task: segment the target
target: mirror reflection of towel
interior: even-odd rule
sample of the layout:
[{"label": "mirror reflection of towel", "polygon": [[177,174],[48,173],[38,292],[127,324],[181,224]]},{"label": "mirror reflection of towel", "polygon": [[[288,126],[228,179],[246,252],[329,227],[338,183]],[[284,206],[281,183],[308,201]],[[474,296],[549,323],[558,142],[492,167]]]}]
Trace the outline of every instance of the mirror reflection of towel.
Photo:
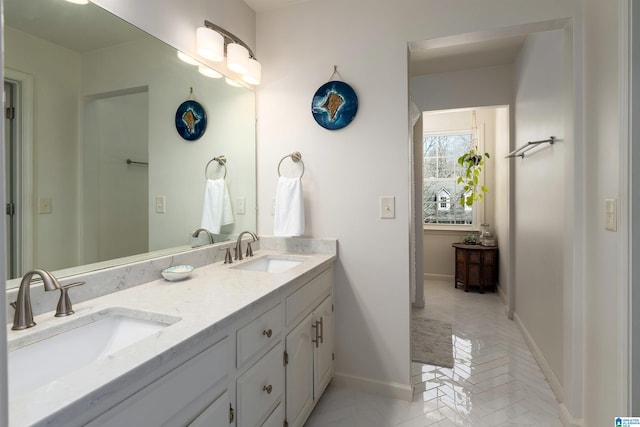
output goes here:
[{"label": "mirror reflection of towel", "polygon": [[280,176],[278,181],[276,191],[274,217],[274,236],[299,236],[303,234],[305,229],[304,202],[301,177],[292,178],[288,178]]},{"label": "mirror reflection of towel", "polygon": [[223,178],[213,180],[207,179],[205,188],[202,215],[201,227],[215,234],[219,234],[222,226],[233,223],[234,219],[231,207],[231,202],[226,182]]}]

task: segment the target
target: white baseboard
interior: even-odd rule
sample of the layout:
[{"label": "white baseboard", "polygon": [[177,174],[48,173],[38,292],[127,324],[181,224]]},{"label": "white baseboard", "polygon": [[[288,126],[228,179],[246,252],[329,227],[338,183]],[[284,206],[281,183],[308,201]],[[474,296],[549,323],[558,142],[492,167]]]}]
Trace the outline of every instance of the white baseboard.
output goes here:
[{"label": "white baseboard", "polygon": [[573,417],[564,403],[560,403],[560,412],[561,420],[564,426],[569,427],[583,427],[584,425],[583,420],[577,420],[573,418]]},{"label": "white baseboard", "polygon": [[549,365],[541,351],[538,347],[517,313],[514,313],[513,318],[522,334],[525,341],[542,371],[543,374],[547,380],[559,404],[560,416],[564,426],[569,427],[579,427],[583,426],[582,420],[575,420],[563,401],[563,395],[561,383]]},{"label": "white baseboard", "polygon": [[423,279],[426,280],[434,280],[449,281],[453,280],[455,276],[453,275],[432,274],[425,273],[424,275],[423,273]]},{"label": "white baseboard", "polygon": [[356,376],[336,372],[332,381],[335,386],[348,388],[364,392],[407,401],[411,402],[413,399],[413,387],[409,384],[402,384],[390,382],[384,382]]}]

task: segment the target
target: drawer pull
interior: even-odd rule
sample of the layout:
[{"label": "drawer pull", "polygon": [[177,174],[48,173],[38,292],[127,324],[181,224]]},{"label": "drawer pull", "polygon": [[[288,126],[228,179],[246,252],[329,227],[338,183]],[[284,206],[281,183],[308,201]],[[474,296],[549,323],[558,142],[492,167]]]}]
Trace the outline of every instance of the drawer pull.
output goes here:
[{"label": "drawer pull", "polygon": [[270,385],[263,386],[263,389],[262,390],[267,392],[267,394],[271,394],[272,390],[272,385],[268,384]]},{"label": "drawer pull", "polygon": [[320,343],[323,343],[323,337],[324,333],[323,328],[323,317],[320,317],[319,326],[319,334],[318,338]]},{"label": "drawer pull", "polygon": [[271,338],[272,334],[272,329],[267,329],[269,330],[263,330],[262,334],[268,337],[269,338]]}]

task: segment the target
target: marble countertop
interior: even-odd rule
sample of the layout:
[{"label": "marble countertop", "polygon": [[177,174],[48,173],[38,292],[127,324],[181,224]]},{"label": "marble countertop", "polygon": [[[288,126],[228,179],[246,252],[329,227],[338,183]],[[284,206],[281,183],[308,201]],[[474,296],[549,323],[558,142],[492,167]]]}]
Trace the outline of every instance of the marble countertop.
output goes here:
[{"label": "marble countertop", "polygon": [[[63,318],[54,318],[54,311],[35,316],[36,326],[25,331],[12,331],[9,324],[7,334],[9,351],[47,332],[48,328],[56,327],[84,316],[91,316],[108,309],[116,308],[146,312],[153,321],[171,317],[181,320],[142,340],[113,354],[107,359],[95,362],[46,385],[21,396],[9,397],[10,426],[35,425],[63,425],[76,414],[93,409],[115,399],[119,392],[172,364],[183,356],[200,343],[224,336],[224,329],[264,299],[287,291],[289,285],[310,279],[331,264],[336,258],[336,253],[306,253],[259,249],[253,258],[235,262],[230,266],[220,262],[196,268],[189,279],[175,282],[160,279],[73,305],[76,314]],[[281,273],[265,273],[230,268],[264,255],[290,255],[305,261]],[[55,369],[55,355],[51,355],[51,369]]]}]

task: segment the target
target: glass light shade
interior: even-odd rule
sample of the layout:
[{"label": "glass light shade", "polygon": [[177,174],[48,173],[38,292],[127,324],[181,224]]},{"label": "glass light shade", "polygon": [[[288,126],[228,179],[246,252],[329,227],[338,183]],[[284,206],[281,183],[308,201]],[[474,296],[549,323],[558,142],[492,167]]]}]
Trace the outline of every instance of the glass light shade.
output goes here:
[{"label": "glass light shade", "polygon": [[188,64],[193,65],[199,65],[199,62],[188,55],[180,51],[177,51],[177,55],[179,59]]},{"label": "glass light shade", "polygon": [[257,60],[250,58],[248,61],[248,69],[247,73],[243,76],[243,80],[250,84],[255,85],[259,85],[261,81],[261,64]]},{"label": "glass light shade", "polygon": [[197,28],[196,41],[197,51],[199,55],[207,59],[216,62],[224,61],[224,39],[222,35],[211,29],[204,27]]},{"label": "glass light shade", "polygon": [[222,74],[208,67],[203,65],[199,65],[198,70],[200,73],[208,77],[213,78],[221,78]]},{"label": "glass light shade", "polygon": [[246,74],[248,70],[248,66],[249,54],[247,49],[243,46],[237,43],[231,43],[227,45],[227,67],[231,70],[237,73],[242,74]]},{"label": "glass light shade", "polygon": [[89,2],[89,0],[65,0],[68,2],[76,4],[88,4]]}]

